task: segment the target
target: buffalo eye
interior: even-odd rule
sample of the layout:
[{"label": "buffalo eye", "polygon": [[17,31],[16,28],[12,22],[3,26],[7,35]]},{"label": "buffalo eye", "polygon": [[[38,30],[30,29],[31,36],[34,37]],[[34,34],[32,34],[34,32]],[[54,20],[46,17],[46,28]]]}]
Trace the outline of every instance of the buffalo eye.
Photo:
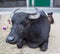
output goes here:
[{"label": "buffalo eye", "polygon": [[25,22],[21,22],[20,24],[25,25]]},{"label": "buffalo eye", "polygon": [[22,22],[19,24],[23,24],[21,25],[25,26],[28,24],[26,22]]},{"label": "buffalo eye", "polygon": [[28,25],[26,24],[28,23],[23,23],[24,26]]},{"label": "buffalo eye", "polygon": [[23,22],[19,23],[22,24],[23,24]]}]

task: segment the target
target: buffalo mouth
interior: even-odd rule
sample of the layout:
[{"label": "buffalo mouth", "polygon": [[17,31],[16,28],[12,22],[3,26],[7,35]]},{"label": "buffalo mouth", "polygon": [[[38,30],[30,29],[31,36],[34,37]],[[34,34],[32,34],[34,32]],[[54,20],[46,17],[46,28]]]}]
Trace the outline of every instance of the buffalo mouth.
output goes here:
[{"label": "buffalo mouth", "polygon": [[16,44],[18,40],[19,39],[15,37],[13,38],[11,37],[7,37],[6,42],[10,44]]}]

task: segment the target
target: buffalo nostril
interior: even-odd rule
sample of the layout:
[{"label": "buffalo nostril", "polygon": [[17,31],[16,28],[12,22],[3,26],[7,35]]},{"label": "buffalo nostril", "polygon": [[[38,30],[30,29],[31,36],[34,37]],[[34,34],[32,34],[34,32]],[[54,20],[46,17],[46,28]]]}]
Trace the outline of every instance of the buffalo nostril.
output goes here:
[{"label": "buffalo nostril", "polygon": [[6,42],[10,42],[14,41],[15,38],[11,36],[9,36],[8,38],[7,36]]}]

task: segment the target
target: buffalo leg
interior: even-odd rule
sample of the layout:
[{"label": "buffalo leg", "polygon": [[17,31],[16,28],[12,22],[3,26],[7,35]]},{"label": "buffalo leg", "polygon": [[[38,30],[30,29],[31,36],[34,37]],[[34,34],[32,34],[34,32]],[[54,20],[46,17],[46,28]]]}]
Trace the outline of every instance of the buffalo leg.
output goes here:
[{"label": "buffalo leg", "polygon": [[17,44],[18,49],[19,48],[22,48],[23,44],[23,39],[20,39]]},{"label": "buffalo leg", "polygon": [[44,42],[40,47],[41,51],[46,51],[48,48],[48,41]]}]

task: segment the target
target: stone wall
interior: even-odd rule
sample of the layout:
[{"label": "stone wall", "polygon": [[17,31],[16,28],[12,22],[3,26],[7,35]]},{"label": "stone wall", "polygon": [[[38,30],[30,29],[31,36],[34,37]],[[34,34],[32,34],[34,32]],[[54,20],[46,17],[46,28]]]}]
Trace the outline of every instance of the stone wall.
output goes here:
[{"label": "stone wall", "polygon": [[22,0],[18,1],[6,1],[0,2],[0,7],[22,7],[20,6],[25,7],[26,5],[26,1],[25,0]]},{"label": "stone wall", "polygon": [[60,0],[53,0],[53,6],[56,7],[60,7]]}]

